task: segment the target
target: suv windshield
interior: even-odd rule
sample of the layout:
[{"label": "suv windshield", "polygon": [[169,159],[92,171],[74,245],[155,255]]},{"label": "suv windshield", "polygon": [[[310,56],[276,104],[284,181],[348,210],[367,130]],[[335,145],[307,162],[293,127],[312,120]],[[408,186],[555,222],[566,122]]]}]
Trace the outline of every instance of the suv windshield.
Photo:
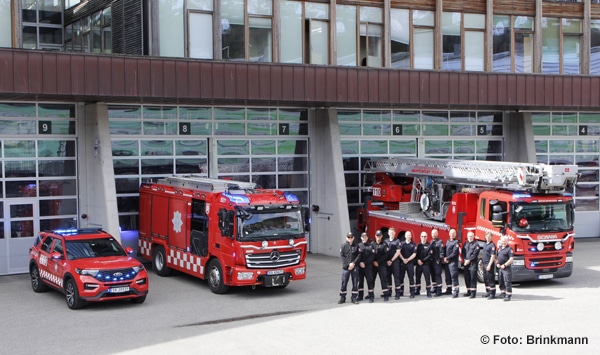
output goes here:
[{"label": "suv windshield", "polygon": [[127,256],[127,254],[116,240],[112,238],[99,238],[95,239],[75,240],[66,240],[67,259],[71,260],[83,258],[90,258],[114,256]]},{"label": "suv windshield", "polygon": [[511,228],[516,232],[534,232],[565,231],[572,229],[573,223],[573,208],[571,203],[562,203],[516,203],[512,205],[512,217]]},{"label": "suv windshield", "polygon": [[299,237],[303,232],[302,218],[299,210],[280,210],[276,211],[253,211],[246,216],[241,217],[238,224],[239,228],[239,236],[240,240],[262,239],[277,239]]}]

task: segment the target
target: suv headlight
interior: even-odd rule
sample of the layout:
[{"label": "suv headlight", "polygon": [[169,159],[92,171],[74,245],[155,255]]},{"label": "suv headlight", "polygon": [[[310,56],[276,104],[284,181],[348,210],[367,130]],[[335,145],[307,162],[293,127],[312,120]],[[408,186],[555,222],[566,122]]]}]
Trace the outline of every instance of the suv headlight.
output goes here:
[{"label": "suv headlight", "polygon": [[99,273],[99,270],[97,269],[82,269],[76,268],[75,270],[77,274],[84,275],[88,275],[94,277]]},{"label": "suv headlight", "polygon": [[141,264],[137,266],[135,266],[132,268],[136,274],[144,270],[145,269],[143,265]]}]

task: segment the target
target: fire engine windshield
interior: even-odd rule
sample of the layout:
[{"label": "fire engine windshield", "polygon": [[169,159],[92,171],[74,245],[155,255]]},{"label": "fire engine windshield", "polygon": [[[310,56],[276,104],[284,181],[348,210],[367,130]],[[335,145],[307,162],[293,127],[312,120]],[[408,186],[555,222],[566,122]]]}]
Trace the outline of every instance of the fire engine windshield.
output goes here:
[{"label": "fire engine windshield", "polygon": [[239,227],[239,236],[240,240],[265,239],[278,239],[299,237],[303,232],[303,227],[301,213],[299,210],[271,211],[268,210],[264,211],[253,211],[251,212],[245,211],[244,215],[238,215],[240,220]]},{"label": "fire engine windshield", "polygon": [[532,232],[567,231],[573,229],[573,204],[561,202],[559,203],[516,203],[512,205],[512,215],[511,228],[516,232]]},{"label": "fire engine windshield", "polygon": [[100,238],[96,239],[76,240],[67,240],[66,243],[67,258],[71,260],[83,258],[92,258],[112,256],[126,256],[127,254],[119,244],[118,242],[111,238]]}]

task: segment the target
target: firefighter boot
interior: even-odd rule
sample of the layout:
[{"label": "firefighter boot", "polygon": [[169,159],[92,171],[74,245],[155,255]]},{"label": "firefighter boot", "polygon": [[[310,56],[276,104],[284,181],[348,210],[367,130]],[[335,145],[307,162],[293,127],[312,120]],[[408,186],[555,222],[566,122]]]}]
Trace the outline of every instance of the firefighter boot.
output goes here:
[{"label": "firefighter boot", "polygon": [[503,299],[506,297],[506,293],[501,291],[501,293],[498,298]]},{"label": "firefighter boot", "polygon": [[400,296],[404,296],[404,285],[402,285],[401,287],[400,285],[399,294]]},{"label": "firefighter boot", "polygon": [[411,299],[415,297],[415,287],[413,286],[411,286],[409,290],[410,290],[410,297]]},{"label": "firefighter boot", "polygon": [[416,286],[415,292],[415,296],[420,296],[420,294],[421,286]]},{"label": "firefighter boot", "polygon": [[435,292],[434,297],[440,297],[442,295],[441,286],[437,286],[435,289]]},{"label": "firefighter boot", "polygon": [[447,295],[451,295],[452,293],[452,287],[447,287],[445,292],[442,294]]},{"label": "firefighter boot", "polygon": [[504,301],[511,301],[511,296],[509,293],[504,299]]},{"label": "firefighter boot", "polygon": [[488,297],[486,298],[489,300],[495,299],[496,298],[495,293],[496,295],[496,290],[494,289],[495,290],[490,290],[490,293]]},{"label": "firefighter boot", "polygon": [[385,291],[383,295],[384,299],[385,302],[389,301],[389,296],[390,298],[391,292],[389,291]]},{"label": "firefighter boot", "polygon": [[431,291],[428,287],[426,294],[427,294],[427,298],[432,298],[432,289]]},{"label": "firefighter boot", "polygon": [[369,303],[373,303],[374,301],[374,294],[373,292],[369,292],[368,295]]},{"label": "firefighter boot", "polygon": [[458,287],[454,289],[452,293],[452,298],[458,298],[459,293],[459,289]]},{"label": "firefighter boot", "polygon": [[358,304],[358,301],[356,296],[354,295],[352,295],[351,298],[351,303],[356,304]]},{"label": "firefighter boot", "polygon": [[357,301],[362,301],[364,299],[363,294],[364,296],[364,291],[359,291],[358,294]]},{"label": "firefighter boot", "polygon": [[471,299],[476,298],[476,292],[477,291],[473,290],[472,289],[471,294],[469,297]]},{"label": "firefighter boot", "polygon": [[486,293],[480,297],[485,298],[486,298],[490,296],[491,295],[491,291],[490,289],[486,289]]},{"label": "firefighter boot", "polygon": [[345,303],[346,299],[346,297],[344,296],[340,296],[340,298],[338,302],[338,304],[342,304]]}]

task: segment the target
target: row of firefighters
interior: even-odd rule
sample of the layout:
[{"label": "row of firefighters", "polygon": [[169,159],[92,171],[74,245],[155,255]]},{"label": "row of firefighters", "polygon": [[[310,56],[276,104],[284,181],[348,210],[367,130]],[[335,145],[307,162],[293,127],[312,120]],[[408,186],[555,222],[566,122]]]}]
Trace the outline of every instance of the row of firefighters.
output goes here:
[{"label": "row of firefighters", "polygon": [[[348,281],[352,280],[351,303],[357,303],[365,298],[370,302],[374,302],[374,289],[376,278],[379,277],[384,301],[388,301],[394,289],[396,301],[404,294],[404,277],[408,275],[410,298],[421,295],[421,278],[425,278],[425,287],[427,298],[438,297],[444,294],[451,294],[454,299],[459,296],[459,286],[458,273],[461,256],[464,269],[464,275],[467,292],[464,296],[476,299],[478,258],[481,248],[472,231],[467,233],[467,241],[461,248],[454,229],[450,230],[446,246],[439,238],[437,228],[431,231],[431,244],[425,231],[420,234],[420,244],[413,243],[411,231],[406,231],[404,241],[395,238],[397,232],[391,227],[388,231],[388,238],[384,239],[383,233],[379,230],[375,233],[375,241],[370,242],[366,233],[361,234],[361,242],[355,243],[353,233],[348,233],[346,239],[340,250],[343,271],[339,303],[346,303]],[[506,301],[510,301],[512,294],[511,270],[510,266],[514,258],[513,252],[505,237],[501,238],[497,249],[492,240],[492,234],[488,232],[483,249],[483,263],[486,294],[482,296],[491,299],[496,298],[495,273],[497,267],[500,290],[500,297]],[[442,293],[442,272],[445,272],[446,291]],[[367,288],[366,298],[364,293],[365,280]]]}]

